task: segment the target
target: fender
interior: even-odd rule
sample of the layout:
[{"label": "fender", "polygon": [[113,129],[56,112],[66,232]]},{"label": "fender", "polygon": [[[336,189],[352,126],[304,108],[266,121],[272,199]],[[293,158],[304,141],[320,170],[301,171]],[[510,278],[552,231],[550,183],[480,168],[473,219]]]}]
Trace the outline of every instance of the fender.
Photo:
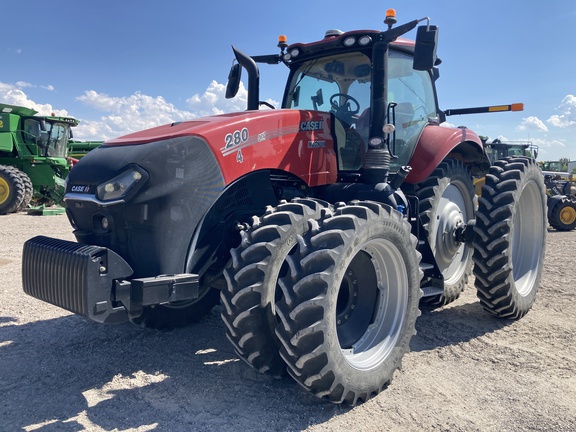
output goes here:
[{"label": "fender", "polygon": [[450,155],[467,163],[478,163],[482,161],[484,157],[484,150],[482,142],[476,133],[464,127],[454,128],[443,127],[436,125],[427,125],[423,130],[409,164],[413,168],[405,181],[412,184],[421,182],[428,177],[446,156]]}]

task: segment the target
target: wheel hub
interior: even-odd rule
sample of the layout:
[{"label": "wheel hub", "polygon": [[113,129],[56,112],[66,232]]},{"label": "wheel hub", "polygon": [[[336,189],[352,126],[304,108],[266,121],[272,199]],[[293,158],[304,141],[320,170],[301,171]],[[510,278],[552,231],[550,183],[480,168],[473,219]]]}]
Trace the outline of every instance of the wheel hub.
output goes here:
[{"label": "wheel hub", "polygon": [[461,231],[465,226],[465,222],[460,208],[454,203],[448,203],[443,209],[441,214],[439,215],[438,228],[436,242],[436,246],[437,254],[443,262],[450,262],[461,246],[461,243],[458,239],[457,232]]},{"label": "wheel hub", "polygon": [[348,270],[345,276],[340,289],[337,302],[337,325],[340,326],[345,324],[350,318],[355,309],[358,298],[358,294],[359,286],[357,277],[352,270]]},{"label": "wheel hub", "polygon": [[361,251],[355,256],[347,270],[341,283],[337,298],[336,311],[336,318],[337,330],[340,343],[343,348],[351,348],[365,333],[373,318],[375,305],[377,304],[378,290],[378,277],[372,262],[372,257],[368,253]]},{"label": "wheel hub", "polygon": [[576,219],[576,211],[574,207],[566,207],[561,210],[559,217],[563,224],[569,225],[573,223]]},{"label": "wheel hub", "polygon": [[9,195],[9,187],[7,183],[4,179],[0,178],[0,204],[4,203],[7,199]]}]

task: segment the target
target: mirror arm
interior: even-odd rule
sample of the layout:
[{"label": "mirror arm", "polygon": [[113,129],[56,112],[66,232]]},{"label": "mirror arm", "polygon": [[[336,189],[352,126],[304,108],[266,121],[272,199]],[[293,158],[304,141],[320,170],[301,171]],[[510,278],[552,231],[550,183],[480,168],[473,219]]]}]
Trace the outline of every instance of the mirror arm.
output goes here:
[{"label": "mirror arm", "polygon": [[248,103],[247,110],[259,110],[259,70],[255,61],[249,56],[234,47],[233,48],[234,54],[239,64],[246,69],[248,76]]}]

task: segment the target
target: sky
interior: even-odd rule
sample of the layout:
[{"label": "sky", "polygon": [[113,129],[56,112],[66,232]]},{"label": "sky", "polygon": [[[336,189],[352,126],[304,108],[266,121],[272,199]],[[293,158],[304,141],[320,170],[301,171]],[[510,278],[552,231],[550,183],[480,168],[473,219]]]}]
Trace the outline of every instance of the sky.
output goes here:
[{"label": "sky", "polygon": [[[438,55],[442,60],[437,88],[440,109],[449,109],[523,102],[525,111],[447,117],[448,123],[469,128],[491,139],[530,141],[540,147],[539,160],[576,159],[576,32],[573,28],[576,20],[576,2],[565,0],[512,0],[452,1],[444,0],[317,2],[295,0],[287,2],[214,0],[207,2],[184,0],[64,0],[17,2],[0,0],[3,11],[0,84],[0,102],[30,107],[44,114],[68,115],[80,119],[80,125],[74,129],[75,140],[104,140],[167,123],[246,109],[246,92],[243,85],[236,99],[224,99],[226,81],[233,58],[232,44],[249,55],[276,54],[278,35],[286,35],[289,43],[321,40],[326,30],[385,29],[383,22],[386,8],[396,8],[398,24],[425,17],[439,27]],[[260,65],[260,98],[279,107],[288,69],[281,65]],[[415,38],[414,30],[405,36]]]}]

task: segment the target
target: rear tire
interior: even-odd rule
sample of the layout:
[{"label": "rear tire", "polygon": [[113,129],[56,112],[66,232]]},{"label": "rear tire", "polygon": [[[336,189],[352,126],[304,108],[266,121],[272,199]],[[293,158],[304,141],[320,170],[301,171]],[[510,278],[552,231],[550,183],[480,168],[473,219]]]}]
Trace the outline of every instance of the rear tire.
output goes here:
[{"label": "rear tire", "polygon": [[286,375],[286,366],[279,354],[280,344],[275,334],[277,322],[275,308],[281,292],[277,287],[277,280],[288,272],[286,257],[298,248],[299,240],[309,229],[309,222],[320,218],[322,213],[329,210],[329,204],[311,199],[296,199],[290,202],[283,202],[275,208],[269,207],[263,217],[254,217],[252,226],[243,232],[240,245],[231,251],[232,257],[231,266],[225,269],[224,274],[228,287],[221,292],[221,301],[224,307],[221,316],[227,328],[227,335],[238,356],[258,371],[276,376]]},{"label": "rear tire", "polygon": [[549,212],[548,222],[553,228],[559,231],[569,231],[576,228],[576,200],[565,197],[555,203],[553,208]]},{"label": "rear tire", "polygon": [[469,171],[462,162],[448,158],[440,164],[428,179],[418,185],[417,194],[420,202],[419,211],[423,226],[427,230],[429,243],[438,266],[444,277],[444,293],[422,298],[420,302],[432,307],[439,307],[455,301],[464,289],[472,270],[472,259],[473,249],[470,244],[457,242],[454,236],[457,227],[466,224],[475,217],[476,204],[475,199],[475,190],[472,178]]},{"label": "rear tire", "polygon": [[30,204],[33,194],[33,185],[29,177],[26,173],[20,171],[19,174],[23,184],[24,188],[24,194],[23,199],[17,210],[18,211],[26,210]]},{"label": "rear tire", "polygon": [[410,234],[410,225],[399,212],[390,207],[371,202],[356,202],[337,209],[334,217],[325,217],[306,242],[308,247],[289,257],[291,273],[279,281],[284,296],[277,304],[277,313],[280,320],[276,332],[282,344],[281,354],[288,366],[288,372],[302,386],[316,396],[334,403],[356,404],[375,396],[387,386],[408,350],[411,338],[416,333],[415,322],[419,315],[420,281],[422,273],[419,267],[420,255],[416,249],[417,239]]},{"label": "rear tire", "polygon": [[486,183],[483,187],[476,219],[474,247],[474,272],[478,297],[483,308],[496,316],[513,319],[521,318],[528,312],[534,303],[542,272],[546,243],[547,226],[545,185],[540,170],[533,159],[519,157],[496,161],[486,176]]},{"label": "rear tire", "polygon": [[16,212],[18,210],[24,199],[25,193],[25,187],[19,174],[19,170],[10,166],[0,165],[0,215]]}]

